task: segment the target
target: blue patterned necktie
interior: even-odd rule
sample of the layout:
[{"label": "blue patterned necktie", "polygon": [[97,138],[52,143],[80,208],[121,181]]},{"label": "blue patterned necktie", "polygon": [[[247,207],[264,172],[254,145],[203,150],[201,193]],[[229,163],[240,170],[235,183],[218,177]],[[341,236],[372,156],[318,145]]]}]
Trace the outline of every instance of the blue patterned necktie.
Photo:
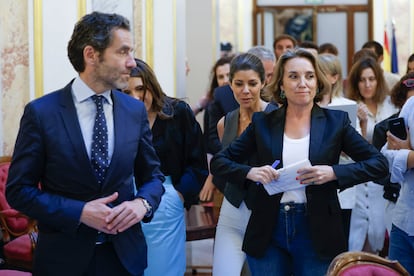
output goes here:
[{"label": "blue patterned necktie", "polygon": [[91,150],[91,163],[98,181],[98,183],[102,185],[105,177],[106,170],[108,166],[108,134],[106,121],[103,106],[105,100],[106,99],[102,96],[93,95],[92,98],[96,105],[97,109],[93,131],[92,143]]}]

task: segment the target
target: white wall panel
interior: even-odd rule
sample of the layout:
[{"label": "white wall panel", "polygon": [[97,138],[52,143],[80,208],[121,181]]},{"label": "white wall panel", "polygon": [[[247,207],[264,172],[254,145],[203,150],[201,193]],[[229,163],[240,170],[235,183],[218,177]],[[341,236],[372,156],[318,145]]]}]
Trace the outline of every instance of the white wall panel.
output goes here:
[{"label": "white wall panel", "polygon": [[347,28],[346,19],[347,21],[346,13],[342,12],[338,12],[334,13],[319,13],[317,16],[317,39],[318,45],[325,43],[332,43],[338,48],[339,56],[341,63],[343,71],[343,76],[344,78],[347,74],[346,70],[347,66]]},{"label": "white wall panel", "polygon": [[175,72],[174,63],[174,26],[173,22],[174,17],[173,10],[173,5],[174,1],[154,0],[154,8],[153,6],[154,15],[153,38],[154,36],[153,50],[154,58],[153,56],[154,63],[153,68],[160,83],[166,94],[174,96],[175,92],[174,81]]},{"label": "white wall panel", "polygon": [[[77,75],[77,74],[70,63],[67,54],[67,45],[73,30],[75,22],[77,21],[77,1],[67,1],[43,0],[43,69],[44,94],[51,92],[64,86],[73,78]],[[35,36],[39,34],[34,34]]]},{"label": "white wall panel", "polygon": [[[367,25],[368,19],[368,14],[364,12],[358,12],[360,13],[355,13],[355,18],[354,22],[355,30],[354,39],[355,43],[354,45],[355,51],[361,49],[363,44],[367,41],[368,41],[368,29]],[[383,42],[383,39],[380,39],[379,42]]]}]

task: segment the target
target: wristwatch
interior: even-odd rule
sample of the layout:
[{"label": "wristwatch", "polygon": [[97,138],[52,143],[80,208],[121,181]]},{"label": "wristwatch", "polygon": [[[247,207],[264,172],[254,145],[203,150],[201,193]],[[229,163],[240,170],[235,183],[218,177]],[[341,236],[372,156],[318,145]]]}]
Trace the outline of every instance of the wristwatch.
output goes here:
[{"label": "wristwatch", "polygon": [[152,214],[152,207],[148,202],[146,199],[142,198],[140,198],[143,204],[147,211],[147,214],[146,212],[145,217],[150,217]]}]

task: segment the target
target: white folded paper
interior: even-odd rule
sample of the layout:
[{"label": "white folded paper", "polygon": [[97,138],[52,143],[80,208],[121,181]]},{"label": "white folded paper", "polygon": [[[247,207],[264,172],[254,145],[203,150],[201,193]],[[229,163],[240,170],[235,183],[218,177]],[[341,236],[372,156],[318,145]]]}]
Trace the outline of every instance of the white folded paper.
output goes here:
[{"label": "white folded paper", "polygon": [[297,170],[304,167],[312,166],[309,160],[305,159],[307,160],[302,160],[284,167],[277,170],[280,175],[278,179],[271,182],[263,185],[269,195],[273,195],[279,193],[300,188],[304,188],[308,185],[304,184],[300,184],[300,181],[295,179],[298,175]]}]

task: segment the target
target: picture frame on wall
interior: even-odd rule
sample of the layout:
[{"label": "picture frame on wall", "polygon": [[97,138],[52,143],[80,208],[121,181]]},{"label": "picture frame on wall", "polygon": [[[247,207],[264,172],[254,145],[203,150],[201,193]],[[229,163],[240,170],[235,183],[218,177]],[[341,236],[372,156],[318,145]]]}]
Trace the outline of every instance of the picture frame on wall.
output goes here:
[{"label": "picture frame on wall", "polygon": [[314,41],[316,36],[315,31],[316,21],[315,23],[316,17],[314,11],[310,8],[288,8],[284,9],[278,9],[273,12],[274,32],[274,38],[281,34],[288,34],[294,37],[298,42],[309,41]]}]

